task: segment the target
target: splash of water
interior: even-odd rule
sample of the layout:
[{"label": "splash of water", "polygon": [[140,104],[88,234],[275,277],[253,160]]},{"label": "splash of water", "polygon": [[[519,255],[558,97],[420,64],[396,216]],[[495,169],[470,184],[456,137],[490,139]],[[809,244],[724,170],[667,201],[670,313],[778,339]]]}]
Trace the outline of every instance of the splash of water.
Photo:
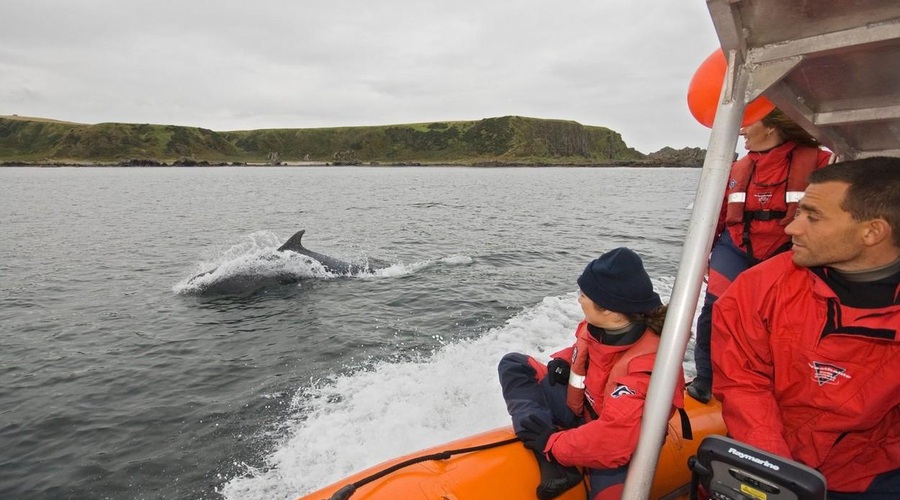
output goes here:
[{"label": "splash of water", "polygon": [[[259,231],[246,236],[244,240],[223,251],[212,260],[200,262],[191,274],[172,287],[174,293],[187,295],[200,293],[217,288],[251,291],[254,287],[279,282],[294,282],[309,278],[330,279],[342,276],[331,272],[319,262],[305,255],[290,251],[277,251],[283,240],[270,231]],[[360,266],[360,270],[351,276],[358,277],[393,277],[402,276],[416,272],[431,265],[435,261],[425,261],[412,264],[398,263],[372,273],[367,272],[366,266]]]},{"label": "splash of water", "polygon": [[[343,375],[337,375],[298,390],[292,401],[293,414],[286,424],[288,435],[267,458],[264,469],[247,468],[247,475],[234,478],[224,485],[221,492],[226,499],[290,499],[323,487],[360,470],[394,457],[487,430],[507,425],[509,421],[496,372],[497,362],[507,352],[527,353],[542,361],[547,361],[552,353],[572,344],[575,327],[583,316],[575,292],[559,297],[547,297],[540,303],[523,311],[480,337],[447,344],[429,356],[405,362],[381,361]],[[653,283],[662,296],[669,296],[673,279],[663,278]]]}]

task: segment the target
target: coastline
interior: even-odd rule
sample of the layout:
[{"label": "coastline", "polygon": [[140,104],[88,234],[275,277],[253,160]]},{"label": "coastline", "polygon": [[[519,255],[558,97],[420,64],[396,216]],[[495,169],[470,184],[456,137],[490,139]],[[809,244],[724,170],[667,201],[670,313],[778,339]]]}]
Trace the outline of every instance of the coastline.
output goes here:
[{"label": "coastline", "polygon": [[379,168],[429,167],[494,168],[664,168],[702,168],[702,164],[680,164],[644,161],[626,160],[603,163],[585,163],[505,162],[501,161],[479,162],[448,162],[436,163],[414,162],[386,162],[354,163],[303,161],[280,162],[276,164],[261,162],[210,162],[206,161],[194,162],[136,162],[132,161],[120,162],[49,161],[45,162],[11,161],[0,162],[0,167],[62,168],[82,167],[89,168],[146,168],[150,167],[177,168],[242,167],[264,168],[269,167],[346,167]]},{"label": "coastline", "polygon": [[653,153],[644,154],[628,146],[616,131],[603,127],[583,125],[574,121],[508,116],[469,121],[310,129],[266,129],[218,132],[194,127],[125,123],[77,124],[45,119],[0,116],[0,166],[119,166],[134,167],[169,166],[395,166],[541,167],[546,166],[598,167],[619,166],[653,167],[668,166],[701,167],[705,154],[703,149],[665,147]]}]

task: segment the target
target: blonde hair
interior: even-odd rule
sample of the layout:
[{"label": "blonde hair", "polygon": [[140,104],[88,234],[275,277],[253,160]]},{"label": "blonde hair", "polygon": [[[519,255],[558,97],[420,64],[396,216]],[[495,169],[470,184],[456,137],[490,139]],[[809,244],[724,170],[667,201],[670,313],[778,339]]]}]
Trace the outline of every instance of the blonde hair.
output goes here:
[{"label": "blonde hair", "polygon": [[781,110],[775,108],[761,120],[762,124],[767,127],[772,127],[776,129],[784,141],[792,141],[801,146],[818,147],[820,144],[818,140],[784,114]]}]

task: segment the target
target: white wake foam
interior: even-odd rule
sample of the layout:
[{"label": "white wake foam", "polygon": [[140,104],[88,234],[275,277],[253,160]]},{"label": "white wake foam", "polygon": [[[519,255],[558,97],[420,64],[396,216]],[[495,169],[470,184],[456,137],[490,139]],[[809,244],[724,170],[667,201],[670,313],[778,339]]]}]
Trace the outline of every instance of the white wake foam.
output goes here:
[{"label": "white wake foam", "polygon": [[[315,386],[299,390],[292,403],[294,413],[287,425],[288,435],[267,458],[265,469],[247,469],[247,473],[226,483],[221,492],[226,499],[291,499],[332,483],[353,473],[388,459],[509,423],[496,371],[497,362],[506,352],[524,352],[545,362],[553,352],[572,344],[575,326],[583,317],[575,292],[561,297],[549,297],[478,338],[447,344],[430,356],[407,362],[379,362],[346,375],[337,375]],[[670,295],[672,279],[654,280],[657,291]]]}]

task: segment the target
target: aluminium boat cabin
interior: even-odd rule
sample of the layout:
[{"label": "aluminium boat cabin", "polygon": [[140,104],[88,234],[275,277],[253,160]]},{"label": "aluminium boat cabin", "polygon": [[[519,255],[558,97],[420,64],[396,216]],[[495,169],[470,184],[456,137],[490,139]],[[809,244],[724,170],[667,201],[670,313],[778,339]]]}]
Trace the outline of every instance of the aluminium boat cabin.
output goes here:
[{"label": "aluminium boat cabin", "polygon": [[678,272],[648,398],[640,441],[628,474],[623,499],[648,499],[661,440],[665,432],[667,409],[664,399],[654,394],[671,394],[687,344],[717,217],[733,157],[745,106],[762,94],[843,160],[873,156],[900,156],[900,0],[819,0],[801,3],[778,0],[707,0],[708,9],[727,62],[726,74]]}]

